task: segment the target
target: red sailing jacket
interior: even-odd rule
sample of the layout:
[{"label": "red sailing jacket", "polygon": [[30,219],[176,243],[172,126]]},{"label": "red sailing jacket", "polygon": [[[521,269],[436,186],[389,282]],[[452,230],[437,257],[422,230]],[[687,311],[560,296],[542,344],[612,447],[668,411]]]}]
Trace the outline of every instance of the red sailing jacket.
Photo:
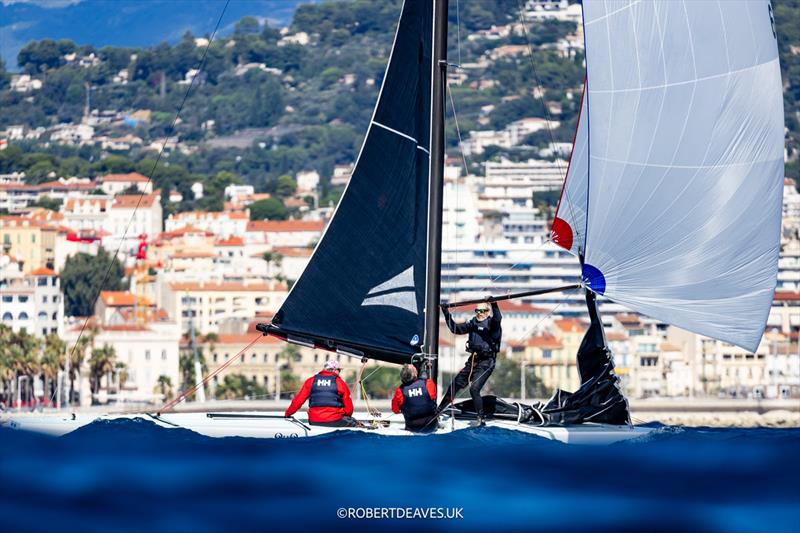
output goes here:
[{"label": "red sailing jacket", "polygon": [[349,389],[346,383],[333,372],[323,370],[318,374],[307,379],[301,389],[293,399],[290,405],[285,412],[285,416],[292,416],[309,398],[313,382],[317,375],[322,376],[336,376],[337,390],[341,398],[343,407],[309,407],[308,412],[308,418],[310,422],[331,422],[339,420],[344,416],[351,416],[353,412],[353,406]]},{"label": "red sailing jacket", "polygon": [[[401,413],[401,409],[404,401],[404,397],[402,391],[402,386],[396,389],[394,396],[392,399],[392,411],[396,414]],[[426,386],[428,393],[433,401],[436,401],[437,390],[435,382],[431,379],[427,379],[426,382]]]}]

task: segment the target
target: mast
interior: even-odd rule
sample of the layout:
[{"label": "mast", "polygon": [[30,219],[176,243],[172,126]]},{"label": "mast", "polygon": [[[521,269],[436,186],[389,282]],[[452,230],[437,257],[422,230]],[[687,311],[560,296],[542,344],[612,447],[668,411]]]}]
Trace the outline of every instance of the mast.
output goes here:
[{"label": "mast", "polygon": [[432,53],[431,102],[429,185],[428,226],[424,351],[432,358],[431,378],[437,381],[438,373],[439,308],[441,281],[442,217],[443,201],[444,141],[444,110],[447,61],[447,28],[448,0],[433,0],[433,30]]}]

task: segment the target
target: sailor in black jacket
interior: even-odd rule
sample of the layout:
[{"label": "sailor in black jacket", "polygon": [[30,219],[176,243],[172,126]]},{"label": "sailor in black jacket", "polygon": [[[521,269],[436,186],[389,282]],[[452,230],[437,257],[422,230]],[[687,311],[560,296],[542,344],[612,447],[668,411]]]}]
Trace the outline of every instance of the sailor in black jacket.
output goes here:
[{"label": "sailor in black jacket", "polygon": [[443,397],[439,406],[439,412],[452,402],[458,392],[469,384],[469,389],[478,417],[478,424],[482,426],[484,417],[483,404],[480,391],[495,368],[496,357],[500,347],[502,332],[501,324],[502,316],[499,308],[496,302],[491,302],[491,312],[488,303],[481,303],[477,305],[475,310],[476,316],[468,321],[461,323],[455,323],[447,307],[441,306],[448,328],[455,334],[468,334],[467,351],[471,354],[464,367],[455,377]]}]

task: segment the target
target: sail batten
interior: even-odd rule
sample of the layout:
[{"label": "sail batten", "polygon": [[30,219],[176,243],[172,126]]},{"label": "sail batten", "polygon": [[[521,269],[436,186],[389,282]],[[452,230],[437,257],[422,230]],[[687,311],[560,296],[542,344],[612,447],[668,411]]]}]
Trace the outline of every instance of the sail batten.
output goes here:
[{"label": "sail batten", "polygon": [[431,46],[432,16],[431,0],[405,0],[375,110],[350,180],[335,213],[303,272],[269,326],[270,335],[311,339],[315,346],[331,350],[364,352],[368,357],[399,363],[408,362],[419,351],[424,328],[424,308],[427,213],[425,207],[428,192]]},{"label": "sail batten", "polygon": [[586,251],[583,278],[586,286],[633,310],[674,325],[754,351],[761,340],[776,285],[783,184],[783,104],[776,40],[768,1],[713,2],[700,0],[693,2],[584,2],[584,23],[586,42],[588,118],[588,159]]}]

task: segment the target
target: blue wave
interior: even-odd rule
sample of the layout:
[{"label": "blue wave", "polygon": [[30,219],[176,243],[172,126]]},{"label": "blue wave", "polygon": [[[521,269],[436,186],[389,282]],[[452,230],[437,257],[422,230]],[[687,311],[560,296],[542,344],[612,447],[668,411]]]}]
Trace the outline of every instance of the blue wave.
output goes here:
[{"label": "blue wave", "polygon": [[[193,531],[307,531],[321,526],[363,531],[385,530],[532,531],[797,531],[800,469],[796,458],[800,443],[800,429],[748,429],[680,428],[660,426],[646,438],[604,447],[568,446],[512,431],[486,428],[411,438],[340,432],[307,439],[208,438],[183,429],[164,429],[144,419],[95,422],[59,439],[0,428],[0,531]],[[336,518],[338,508],[460,508],[463,518],[434,520],[424,519],[366,520]]]}]

